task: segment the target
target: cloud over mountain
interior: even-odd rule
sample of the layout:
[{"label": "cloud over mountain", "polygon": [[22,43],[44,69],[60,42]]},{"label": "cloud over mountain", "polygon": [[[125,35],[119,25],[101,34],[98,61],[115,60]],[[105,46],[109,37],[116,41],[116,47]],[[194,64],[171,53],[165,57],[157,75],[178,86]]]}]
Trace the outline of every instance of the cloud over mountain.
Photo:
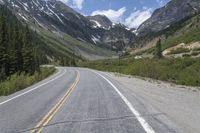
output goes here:
[{"label": "cloud over mountain", "polygon": [[150,18],[152,13],[152,9],[151,8],[147,9],[149,8],[143,8],[143,10],[137,10],[132,13],[131,13],[129,17],[125,19],[124,24],[129,27],[132,28],[138,28],[138,26],[148,19],[149,18]]},{"label": "cloud over mountain", "polygon": [[97,10],[91,13],[93,14],[91,14],[92,16],[97,15],[103,15],[107,16],[110,20],[116,23],[122,22],[123,20],[123,16],[126,11],[126,7],[123,7],[117,10],[107,9],[109,10]]}]

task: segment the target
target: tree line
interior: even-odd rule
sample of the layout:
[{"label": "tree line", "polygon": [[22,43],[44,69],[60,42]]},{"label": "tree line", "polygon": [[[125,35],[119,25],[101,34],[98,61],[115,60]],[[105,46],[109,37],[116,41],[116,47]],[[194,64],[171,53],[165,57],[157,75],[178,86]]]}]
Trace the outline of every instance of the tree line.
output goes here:
[{"label": "tree line", "polygon": [[22,72],[26,73],[27,74],[32,74],[36,71],[39,71],[39,59],[36,50],[33,46],[34,41],[32,41],[32,35],[30,30],[27,26],[23,26],[11,12],[5,7],[1,7],[0,18],[0,80],[3,80],[9,76],[17,72],[21,73]]}]

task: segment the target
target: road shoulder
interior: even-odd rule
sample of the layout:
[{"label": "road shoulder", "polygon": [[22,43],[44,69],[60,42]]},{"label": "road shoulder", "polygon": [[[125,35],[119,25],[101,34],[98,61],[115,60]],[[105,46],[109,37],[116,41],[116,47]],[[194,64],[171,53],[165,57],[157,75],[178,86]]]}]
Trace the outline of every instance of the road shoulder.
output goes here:
[{"label": "road shoulder", "polygon": [[[180,131],[185,133],[189,132],[198,133],[200,132],[200,127],[199,129],[198,123],[200,123],[200,111],[199,113],[200,107],[200,91],[193,87],[188,87],[186,88],[181,86],[173,85],[163,82],[151,82],[141,79],[128,76],[122,76],[116,75],[112,73],[108,73],[104,72],[103,74],[110,78],[114,83],[119,85],[121,89],[122,92],[127,95],[131,102],[131,98],[132,99],[132,103],[134,103],[142,114],[144,115],[153,114],[163,114],[164,117],[165,115],[165,120],[162,118],[158,120],[161,121],[166,121],[163,123],[166,123],[174,128],[179,131],[182,129],[184,130]],[[136,102],[137,99],[138,105]],[[143,107],[139,106],[142,105]]]}]

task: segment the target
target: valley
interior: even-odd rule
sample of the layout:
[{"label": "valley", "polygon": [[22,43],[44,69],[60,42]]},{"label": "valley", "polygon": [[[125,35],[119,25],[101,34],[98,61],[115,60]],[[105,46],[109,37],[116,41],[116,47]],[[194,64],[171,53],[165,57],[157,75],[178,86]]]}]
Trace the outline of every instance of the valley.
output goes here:
[{"label": "valley", "polygon": [[[35,0],[31,1],[23,0],[14,0],[6,1],[2,0],[1,3],[13,13],[22,25],[28,25],[31,30],[36,34],[38,42],[32,47],[36,47],[37,51],[40,55],[40,59],[39,64],[48,64],[68,66],[85,66],[93,68],[97,68],[101,70],[106,70],[106,62],[109,61],[108,66],[113,66],[113,62],[120,62],[113,67],[111,71],[116,71],[120,65],[125,66],[128,62],[127,71],[130,67],[130,72],[126,72],[126,74],[131,74],[159,79],[180,83],[176,81],[179,76],[173,76],[163,71],[169,71],[164,69],[162,67],[169,67],[168,65],[164,65],[160,62],[173,62],[176,64],[180,62],[188,62],[190,59],[192,63],[189,66],[198,63],[198,59],[200,55],[199,46],[200,37],[199,35],[200,27],[199,2],[196,0],[186,0],[182,2],[179,0],[171,1],[164,6],[154,11],[151,17],[149,18],[139,26],[137,30],[129,28],[122,24],[112,22],[109,18],[104,15],[86,16],[82,15],[74,9],[59,1],[55,0],[43,1],[45,0]],[[169,77],[158,76],[160,77],[143,72],[132,72],[133,68],[146,62],[149,58],[154,62],[158,62],[157,67]],[[163,57],[162,59],[156,59],[156,53],[159,50]],[[160,40],[160,49],[157,49],[158,40]],[[153,68],[149,67],[147,71],[152,71]],[[179,81],[183,84],[189,85],[188,81],[185,83]],[[192,85],[198,85],[198,83],[189,83]],[[196,70],[191,66],[191,70],[195,71]],[[124,74],[124,70],[122,66],[122,71]],[[141,62],[136,60],[141,59]],[[153,64],[147,64],[150,66]],[[104,64],[99,64],[101,62]]]},{"label": "valley", "polygon": [[[134,41],[135,35],[126,27],[124,25],[112,23],[107,17],[103,16],[97,16],[99,23],[95,20],[96,18],[89,17],[85,17],[63,3],[59,1],[55,0],[46,1],[42,0],[35,0],[31,1],[27,0],[12,0],[8,1],[4,1],[4,4],[8,6],[12,10],[22,23],[28,24],[32,29],[43,35],[41,36],[46,38],[48,43],[50,38],[52,44],[52,35],[54,40],[59,41],[68,38],[61,42],[68,50],[72,52],[76,55],[80,55],[87,59],[93,57],[95,58],[91,60],[101,58],[112,57],[113,53],[117,50],[122,50]],[[54,42],[54,47],[62,47],[56,45],[61,45]],[[109,22],[104,23],[105,18]],[[55,51],[58,50],[54,48]]]},{"label": "valley", "polygon": [[86,0],[0,0],[0,132],[5,133],[29,133],[104,133],[199,133],[200,111],[199,113],[200,87],[200,0],[126,0],[100,0],[102,1]]}]

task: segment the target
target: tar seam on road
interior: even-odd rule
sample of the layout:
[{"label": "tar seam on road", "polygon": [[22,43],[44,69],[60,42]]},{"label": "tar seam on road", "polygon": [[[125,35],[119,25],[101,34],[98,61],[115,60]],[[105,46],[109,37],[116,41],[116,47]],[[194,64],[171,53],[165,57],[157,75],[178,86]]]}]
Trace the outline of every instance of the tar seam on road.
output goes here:
[{"label": "tar seam on road", "polygon": [[[125,120],[131,119],[135,119],[137,120],[136,116],[134,115],[135,116],[130,116],[126,115],[128,116],[115,117],[111,118],[98,118],[94,119],[78,120],[70,120],[60,121],[46,125],[47,126],[42,126],[45,127],[49,127],[57,125],[65,124],[78,123],[88,123],[97,122],[110,121]],[[25,129],[20,131],[16,131],[16,133],[22,133],[38,129],[36,128],[28,128],[30,129]],[[151,114],[151,116],[155,116],[164,115],[164,113],[154,113],[156,114]]]},{"label": "tar seam on road", "polygon": [[66,70],[64,70],[64,73],[60,74],[62,75],[59,75],[56,77],[46,82],[31,89],[27,91],[13,97],[7,100],[5,100],[5,101],[0,103],[0,106],[13,100],[22,96],[35,90],[53,81],[63,76],[66,72]]},{"label": "tar seam on road", "polygon": [[37,125],[30,133],[41,133],[42,129],[51,121],[56,114],[62,107],[64,104],[68,99],[70,95],[71,94],[78,83],[80,79],[80,74],[77,70],[77,75],[75,80],[71,85],[68,90],[65,94],[53,108],[49,111]]},{"label": "tar seam on road", "polygon": [[101,77],[109,83],[120,96],[129,108],[133,114],[134,114],[141,125],[146,132],[147,133],[156,133],[153,129],[147,122],[140,114],[133,106],[128,100],[119,90],[112,82],[105,77],[99,73],[95,71],[92,71]]}]

